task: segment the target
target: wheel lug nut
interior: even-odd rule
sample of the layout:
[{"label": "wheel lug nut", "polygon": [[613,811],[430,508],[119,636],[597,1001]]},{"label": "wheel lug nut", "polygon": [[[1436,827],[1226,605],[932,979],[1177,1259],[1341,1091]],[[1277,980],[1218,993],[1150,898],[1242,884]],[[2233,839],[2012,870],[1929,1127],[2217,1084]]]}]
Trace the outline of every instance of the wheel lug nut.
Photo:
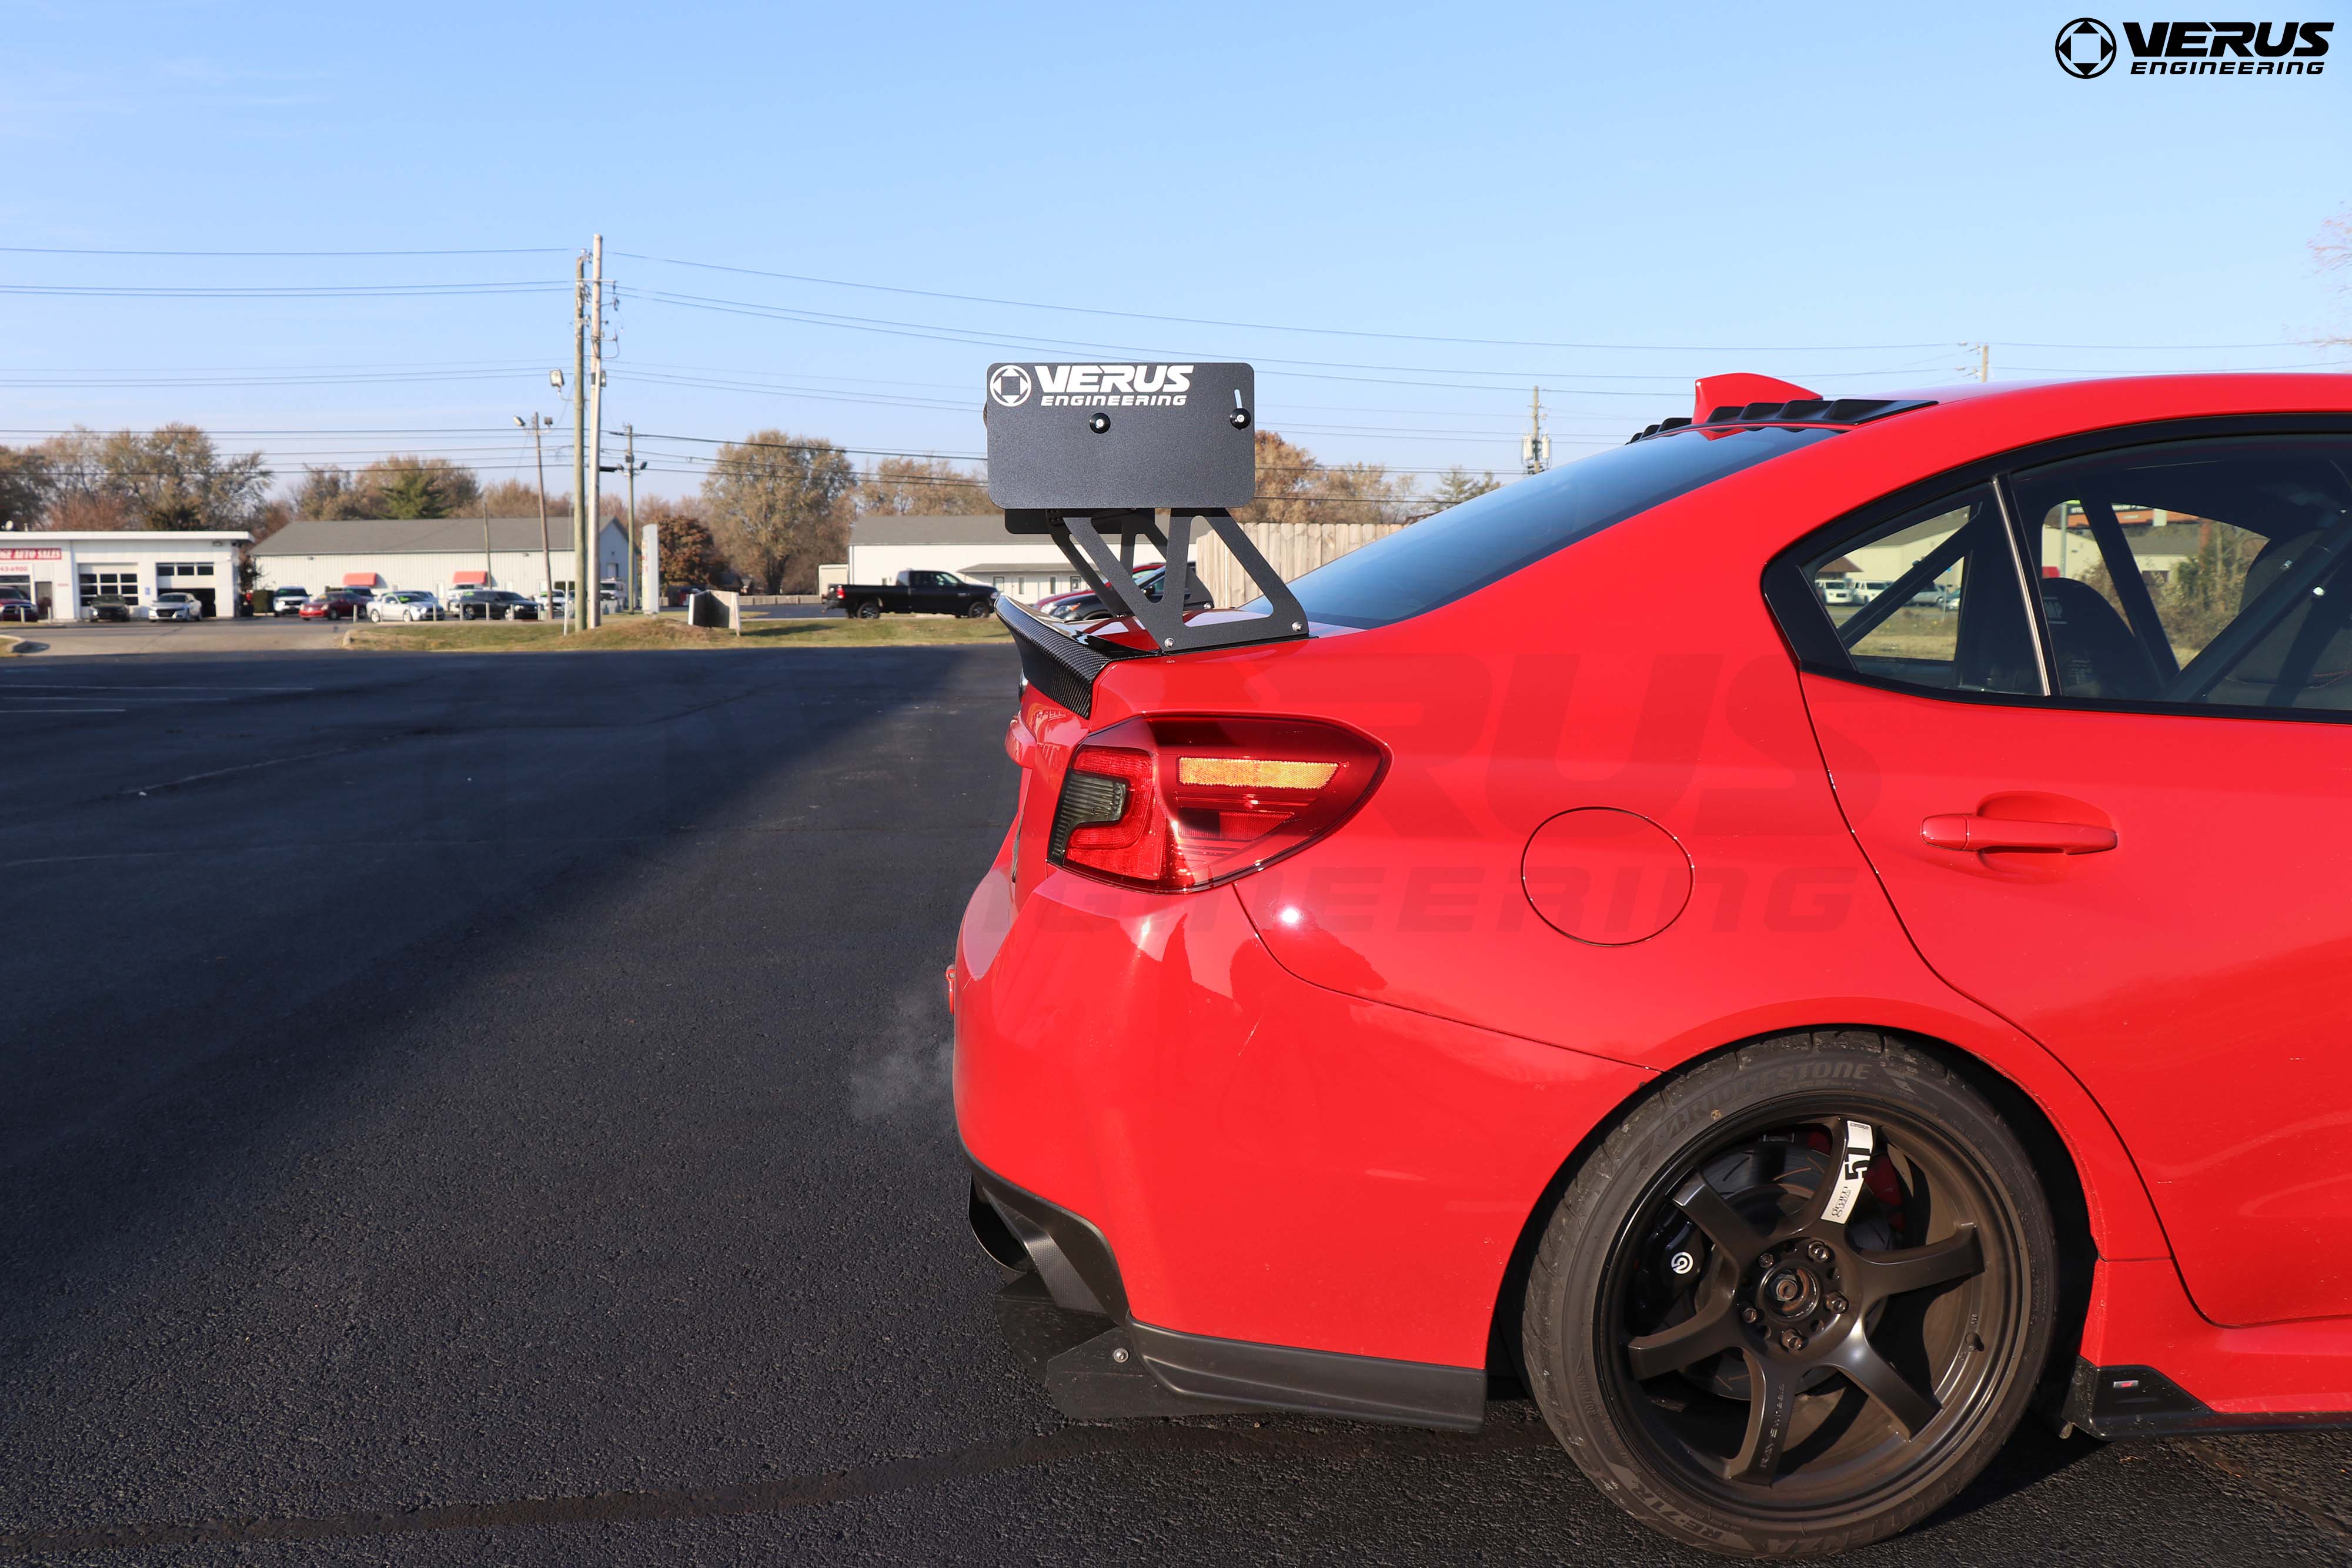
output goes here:
[{"label": "wheel lug nut", "polygon": [[1762,1254],[1758,1260],[1757,1268],[1769,1270],[1773,1265],[1775,1260],[1775,1255],[1769,1251]]},{"label": "wheel lug nut", "polygon": [[1837,1294],[1832,1294],[1827,1297],[1824,1304],[1832,1315],[1841,1316],[1846,1312],[1849,1305],[1845,1298]]},{"label": "wheel lug nut", "polygon": [[1748,1306],[1741,1309],[1740,1315],[1743,1322],[1748,1324],[1753,1325],[1759,1322],[1760,1315],[1758,1310],[1752,1306]]},{"label": "wheel lug nut", "polygon": [[1792,1353],[1803,1350],[1805,1343],[1803,1335],[1792,1329],[1782,1332],[1780,1342],[1783,1349]]},{"label": "wheel lug nut", "polygon": [[1831,1249],[1825,1243],[1816,1240],[1808,1247],[1808,1255],[1815,1263],[1825,1264],[1830,1261],[1832,1255]]}]

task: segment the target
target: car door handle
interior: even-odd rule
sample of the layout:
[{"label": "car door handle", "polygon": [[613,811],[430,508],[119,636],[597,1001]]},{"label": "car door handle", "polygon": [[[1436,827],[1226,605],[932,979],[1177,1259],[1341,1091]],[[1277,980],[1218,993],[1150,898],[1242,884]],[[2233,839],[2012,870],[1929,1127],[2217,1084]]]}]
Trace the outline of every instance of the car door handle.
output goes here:
[{"label": "car door handle", "polygon": [[2114,830],[2075,823],[1991,818],[1974,814],[1945,814],[1927,817],[1921,823],[1921,836],[1931,846],[1962,852],[2004,851],[2034,851],[2073,854],[2101,852],[2117,847],[2117,836]]}]

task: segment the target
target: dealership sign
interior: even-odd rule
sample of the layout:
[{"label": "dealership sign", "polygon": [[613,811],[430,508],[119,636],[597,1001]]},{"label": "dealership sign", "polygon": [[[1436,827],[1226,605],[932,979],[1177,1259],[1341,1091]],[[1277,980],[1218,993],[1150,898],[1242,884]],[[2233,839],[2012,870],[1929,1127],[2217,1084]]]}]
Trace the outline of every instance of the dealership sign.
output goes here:
[{"label": "dealership sign", "polygon": [[[2317,76],[2323,74],[2333,22],[2248,22],[2172,21],[2123,24],[2123,39],[2133,57],[2129,75]],[[2070,75],[2085,80],[2105,75],[2119,56],[2117,33],[2102,20],[2081,16],[2060,28],[2055,47],[2059,65]]]},{"label": "dealership sign", "polygon": [[63,553],[60,547],[0,547],[0,560],[13,561],[61,560]]}]

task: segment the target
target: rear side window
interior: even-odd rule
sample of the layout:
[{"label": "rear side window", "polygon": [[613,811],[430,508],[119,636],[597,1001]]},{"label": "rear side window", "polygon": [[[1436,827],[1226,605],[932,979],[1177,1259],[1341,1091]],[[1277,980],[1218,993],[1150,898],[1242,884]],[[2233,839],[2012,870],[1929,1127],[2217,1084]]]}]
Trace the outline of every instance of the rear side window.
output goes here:
[{"label": "rear side window", "polygon": [[2023,471],[2011,481],[2028,538],[2037,537],[2042,606],[2060,695],[2075,700],[2197,703],[2244,707],[2352,710],[2352,442],[2341,436],[2284,436],[2159,444]]},{"label": "rear side window", "polygon": [[1803,574],[1832,625],[1836,648],[1857,673],[1906,685],[1948,690],[2041,695],[2041,672],[2012,542],[1990,485],[1938,499],[1839,539],[1803,562]]},{"label": "rear side window", "polygon": [[[1693,428],[1632,443],[1497,489],[1370,543],[1298,579],[1291,586],[1312,621],[1358,628],[1384,625],[1426,612],[1480,590],[1593,533],[1729,475],[1838,434],[1835,429],[1759,426],[1717,430]],[[1263,612],[1268,608],[1261,599],[1246,608]]]}]

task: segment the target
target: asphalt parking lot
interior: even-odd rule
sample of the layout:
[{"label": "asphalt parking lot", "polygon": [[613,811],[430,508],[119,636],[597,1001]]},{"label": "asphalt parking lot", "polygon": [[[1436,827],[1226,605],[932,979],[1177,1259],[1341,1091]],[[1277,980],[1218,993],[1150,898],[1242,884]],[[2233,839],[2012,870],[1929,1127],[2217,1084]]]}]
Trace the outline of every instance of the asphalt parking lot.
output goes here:
[{"label": "asphalt parking lot", "polygon": [[[992,647],[539,658],[333,654],[17,660],[0,666],[0,1558],[81,1563],[1387,1562],[1628,1563],[1683,1560],[1595,1494],[1517,1402],[1472,1438],[1278,1417],[1077,1427],[1056,1417],[997,1343],[990,1297],[998,1279],[964,1231],[940,979],[963,899],[1009,816],[1013,654]],[[1853,1562],[2234,1563],[2352,1561],[2352,1437],[2268,1437],[2106,1448],[2032,1429],[1936,1521]]]}]

